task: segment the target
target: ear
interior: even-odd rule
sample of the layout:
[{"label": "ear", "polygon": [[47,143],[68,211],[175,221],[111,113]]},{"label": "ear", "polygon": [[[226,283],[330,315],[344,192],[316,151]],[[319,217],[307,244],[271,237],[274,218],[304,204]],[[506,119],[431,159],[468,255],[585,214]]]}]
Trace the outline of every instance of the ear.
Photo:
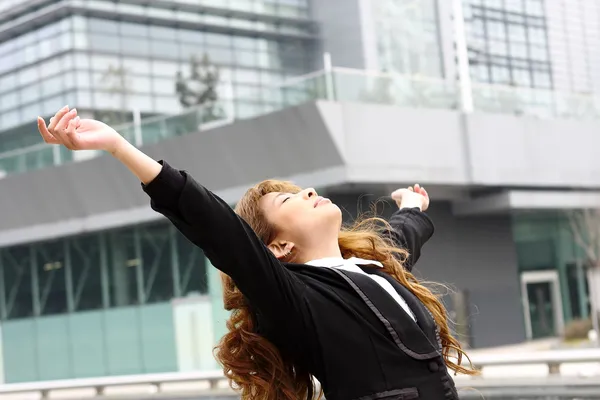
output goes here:
[{"label": "ear", "polygon": [[289,256],[293,249],[295,245],[291,242],[279,241],[274,241],[267,246],[275,256],[278,259],[282,261]]}]

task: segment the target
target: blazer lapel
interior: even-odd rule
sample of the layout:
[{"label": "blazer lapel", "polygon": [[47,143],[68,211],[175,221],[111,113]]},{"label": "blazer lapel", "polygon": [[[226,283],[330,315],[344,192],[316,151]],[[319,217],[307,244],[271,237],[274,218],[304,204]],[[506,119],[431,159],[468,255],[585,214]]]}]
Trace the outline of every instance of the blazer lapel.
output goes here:
[{"label": "blazer lapel", "polygon": [[415,315],[417,322],[423,333],[429,340],[433,344],[440,350],[442,349],[440,336],[439,335],[439,329],[432,314],[414,294],[400,283],[393,278],[388,274],[380,270],[373,268],[361,268],[365,273],[377,275],[387,280],[406,302],[410,309]]},{"label": "blazer lapel", "polygon": [[[331,270],[340,276],[346,281],[384,325],[390,335],[398,347],[406,354],[415,359],[430,359],[440,356],[439,350],[434,338],[433,342],[413,320],[376,282],[364,275],[333,268]],[[422,318],[425,322],[426,316],[421,312],[415,313],[417,318]],[[404,293],[400,293],[404,298]]]}]

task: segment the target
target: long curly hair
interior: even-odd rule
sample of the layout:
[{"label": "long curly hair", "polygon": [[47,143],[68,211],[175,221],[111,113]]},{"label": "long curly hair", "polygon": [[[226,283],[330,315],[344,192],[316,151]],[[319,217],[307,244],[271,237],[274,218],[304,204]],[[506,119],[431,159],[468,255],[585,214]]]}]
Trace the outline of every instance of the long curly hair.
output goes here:
[{"label": "long curly hair", "polygon": [[[316,389],[315,381],[309,373],[296,368],[290,360],[284,359],[277,348],[265,338],[255,332],[256,322],[245,298],[228,275],[221,274],[225,309],[232,312],[227,324],[228,331],[215,348],[215,355],[232,387],[240,391],[243,399],[256,400],[290,400],[322,398],[322,391]],[[386,221],[375,217],[358,219],[352,226],[343,226],[339,236],[339,244],[343,258],[355,257],[376,260],[382,263],[386,272],[412,292],[427,308],[432,314],[439,329],[443,349],[442,353],[448,368],[456,372],[471,375],[479,374],[473,368],[461,366],[464,354],[460,342],[451,335],[445,307],[436,295],[416,279],[414,275],[403,268],[403,262],[408,258],[408,252],[396,246],[389,235],[384,234],[391,228]],[[275,237],[272,227],[268,224],[260,206],[260,200],[264,195],[273,192],[298,193],[301,189],[290,182],[271,180],[267,180],[249,189],[236,206],[235,210],[252,228],[260,239],[266,244],[270,243]]]}]

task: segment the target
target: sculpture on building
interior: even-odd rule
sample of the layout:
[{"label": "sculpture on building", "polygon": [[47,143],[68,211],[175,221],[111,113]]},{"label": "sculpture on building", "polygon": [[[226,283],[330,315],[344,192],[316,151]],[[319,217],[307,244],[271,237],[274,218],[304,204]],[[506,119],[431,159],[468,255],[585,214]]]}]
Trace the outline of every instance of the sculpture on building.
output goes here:
[{"label": "sculpture on building", "polygon": [[189,76],[185,77],[181,71],[177,71],[175,89],[180,103],[184,108],[202,106],[202,121],[206,122],[220,118],[223,112],[218,105],[218,97],[217,86],[220,80],[220,72],[218,67],[211,63],[209,56],[205,53],[200,61],[196,56],[192,56],[190,62],[190,71]]}]

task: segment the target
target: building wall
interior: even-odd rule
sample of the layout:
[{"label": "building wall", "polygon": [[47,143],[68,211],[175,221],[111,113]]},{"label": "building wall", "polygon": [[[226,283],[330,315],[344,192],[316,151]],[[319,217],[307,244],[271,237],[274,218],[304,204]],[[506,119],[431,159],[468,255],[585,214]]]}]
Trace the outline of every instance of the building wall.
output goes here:
[{"label": "building wall", "polygon": [[596,1],[576,0],[545,0],[545,8],[547,17],[549,46],[553,72],[554,88],[563,91],[570,91],[580,93],[592,93],[600,90],[600,51],[597,46],[600,35],[600,7]]},{"label": "building wall", "polygon": [[[314,49],[316,42],[311,23],[307,18],[307,2],[303,0],[290,2],[233,2],[231,7],[220,2],[192,5],[187,2],[172,1],[175,12],[161,4],[152,7],[114,2],[83,2],[75,6],[65,1],[44,4],[39,10],[24,8],[16,24],[0,20],[0,132],[34,120],[38,115],[49,116],[65,104],[76,105],[81,110],[93,110],[106,121],[115,124],[131,120],[134,108],[144,115],[177,113],[182,110],[175,88],[178,71],[187,80],[191,74],[191,58],[208,56],[211,64],[219,68],[217,94],[222,103],[232,103],[236,116],[242,117],[264,112],[283,102],[280,92],[266,90],[265,87],[281,84],[281,80],[314,70]],[[0,151],[31,145],[31,135],[10,136],[0,139]],[[223,8],[239,9],[245,3],[250,7],[237,13]],[[220,104],[221,112],[231,114],[230,108]],[[43,28],[35,29],[36,24],[43,24]]]}]

